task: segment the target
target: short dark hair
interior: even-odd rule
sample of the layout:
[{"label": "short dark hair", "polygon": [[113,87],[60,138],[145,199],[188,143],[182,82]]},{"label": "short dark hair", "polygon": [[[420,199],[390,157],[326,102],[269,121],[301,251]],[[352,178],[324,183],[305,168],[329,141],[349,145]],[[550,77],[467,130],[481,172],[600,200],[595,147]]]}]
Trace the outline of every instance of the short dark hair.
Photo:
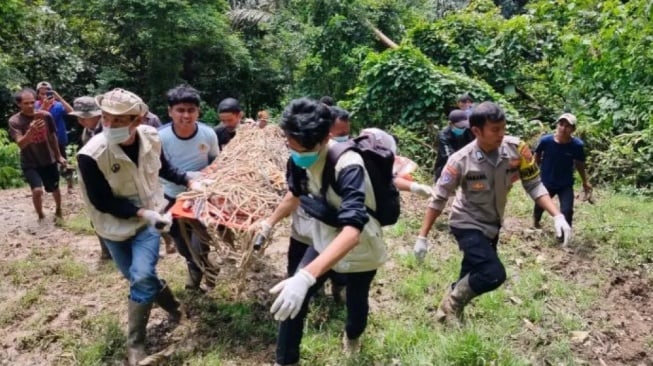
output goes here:
[{"label": "short dark hair", "polygon": [[283,110],[280,126],[287,136],[292,138],[298,142],[301,146],[307,149],[312,149],[327,137],[334,120],[332,113],[329,107],[322,103],[312,99],[306,98],[299,98],[291,101],[287,107]]},{"label": "short dark hair", "polygon": [[14,100],[16,104],[20,104],[22,102],[22,98],[23,94],[27,93],[31,93],[36,100],[37,95],[36,91],[33,89],[29,87],[24,87],[24,88],[14,94]]},{"label": "short dark hair", "polygon": [[167,97],[168,106],[172,107],[172,106],[183,103],[190,103],[195,105],[199,107],[201,102],[201,98],[199,92],[194,88],[189,85],[182,84],[175,87],[169,90],[166,95]]},{"label": "short dark hair", "polygon": [[470,123],[470,127],[477,127],[482,129],[487,122],[493,123],[504,122],[506,118],[503,110],[496,104],[492,102],[484,102],[477,105],[472,111],[471,115],[469,119]]},{"label": "short dark hair", "polygon": [[337,106],[334,106],[330,107],[331,111],[334,121],[334,123],[336,119],[339,119],[344,122],[349,122],[350,116],[349,112]]},{"label": "short dark hair", "polygon": [[240,113],[241,111],[240,105],[238,100],[234,98],[226,98],[221,101],[218,105],[218,113]]},{"label": "short dark hair", "polygon": [[457,102],[472,102],[473,104],[473,99],[471,95],[470,94],[466,92],[458,97]]},{"label": "short dark hair", "polygon": [[319,101],[322,103],[327,105],[328,106],[333,106],[336,104],[334,98],[333,98],[330,96],[322,96]]}]

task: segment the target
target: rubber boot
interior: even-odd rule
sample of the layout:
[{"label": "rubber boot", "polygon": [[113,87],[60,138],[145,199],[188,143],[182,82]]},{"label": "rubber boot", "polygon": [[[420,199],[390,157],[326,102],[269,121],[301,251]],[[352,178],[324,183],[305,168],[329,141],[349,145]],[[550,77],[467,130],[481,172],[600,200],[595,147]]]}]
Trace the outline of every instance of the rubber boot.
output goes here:
[{"label": "rubber boot", "polygon": [[204,292],[204,291],[201,287],[201,282],[203,275],[203,273],[195,268],[192,268],[190,264],[188,266],[187,278],[185,284],[185,289],[190,290]]},{"label": "rubber boot", "polygon": [[145,349],[146,328],[150,313],[152,303],[145,303],[139,304],[129,299],[128,308],[128,327],[127,346],[128,366],[135,366],[147,356]]},{"label": "rubber boot", "polygon": [[440,305],[436,314],[436,317],[439,322],[444,322],[451,325],[460,325],[463,319],[463,312],[464,308],[476,295],[471,288],[469,284],[469,274],[468,274],[456,283],[455,287],[451,290],[449,287]]},{"label": "rubber boot", "polygon": [[166,282],[162,280],[163,288],[160,290],[155,299],[155,303],[169,314],[169,322],[178,324],[182,317],[182,312],[180,309],[180,303],[176,299],[173,294]]}]

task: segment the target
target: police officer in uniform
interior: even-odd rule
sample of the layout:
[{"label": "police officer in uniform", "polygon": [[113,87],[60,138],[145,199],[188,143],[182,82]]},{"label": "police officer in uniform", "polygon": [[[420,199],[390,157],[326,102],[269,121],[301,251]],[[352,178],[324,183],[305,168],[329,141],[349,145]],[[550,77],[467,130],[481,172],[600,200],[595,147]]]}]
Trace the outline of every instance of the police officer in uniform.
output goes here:
[{"label": "police officer in uniform", "polygon": [[438,321],[454,324],[461,320],[465,305],[475,297],[498,288],[506,279],[506,271],[497,254],[498,235],[502,222],[508,194],[513,184],[519,179],[530,197],[554,218],[556,235],[567,242],[571,235],[571,228],[550,197],[540,180],[539,169],[527,144],[515,137],[505,136],[506,124],[505,115],[499,106],[491,102],[485,102],[475,107],[470,117],[470,127],[477,139],[451,155],[435,187],[419,237],[425,238],[433,223],[441,213],[449,197],[456,193],[449,220],[450,229],[456,240],[463,255],[459,279],[447,290],[436,314]]}]

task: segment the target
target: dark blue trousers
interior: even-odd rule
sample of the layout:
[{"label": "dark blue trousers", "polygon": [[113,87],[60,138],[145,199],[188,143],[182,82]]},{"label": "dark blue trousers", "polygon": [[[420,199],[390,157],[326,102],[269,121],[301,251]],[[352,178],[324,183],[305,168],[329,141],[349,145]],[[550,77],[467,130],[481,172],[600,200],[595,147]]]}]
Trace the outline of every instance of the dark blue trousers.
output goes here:
[{"label": "dark blue trousers", "polygon": [[463,229],[452,227],[450,229],[458,243],[460,249],[463,253],[463,257],[459,279],[461,279],[469,274],[469,285],[476,295],[491,291],[499,287],[506,279],[506,274],[505,269],[498,256],[497,250],[498,236],[492,239],[485,236],[480,230],[472,229]]},{"label": "dark blue trousers", "polygon": [[[573,214],[574,196],[573,186],[558,188],[551,188],[544,185],[552,198],[557,195],[560,203],[560,212],[564,215],[567,222],[572,227]],[[534,219],[537,223],[541,220],[544,210],[536,204],[534,206]]]}]

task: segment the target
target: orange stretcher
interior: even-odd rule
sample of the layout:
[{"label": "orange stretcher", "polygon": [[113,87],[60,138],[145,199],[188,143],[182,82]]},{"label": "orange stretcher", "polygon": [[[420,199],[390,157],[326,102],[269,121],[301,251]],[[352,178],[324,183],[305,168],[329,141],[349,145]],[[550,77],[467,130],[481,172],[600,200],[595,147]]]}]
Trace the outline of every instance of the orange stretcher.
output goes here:
[{"label": "orange stretcher", "polygon": [[211,227],[215,228],[221,226],[237,230],[244,231],[248,230],[253,223],[252,218],[244,214],[230,214],[216,208],[215,210],[207,210],[206,205],[213,205],[208,201],[200,201],[198,206],[194,206],[190,208],[185,208],[184,204],[187,200],[178,199],[175,203],[169,210],[174,218],[179,219],[196,220],[206,227]]}]

